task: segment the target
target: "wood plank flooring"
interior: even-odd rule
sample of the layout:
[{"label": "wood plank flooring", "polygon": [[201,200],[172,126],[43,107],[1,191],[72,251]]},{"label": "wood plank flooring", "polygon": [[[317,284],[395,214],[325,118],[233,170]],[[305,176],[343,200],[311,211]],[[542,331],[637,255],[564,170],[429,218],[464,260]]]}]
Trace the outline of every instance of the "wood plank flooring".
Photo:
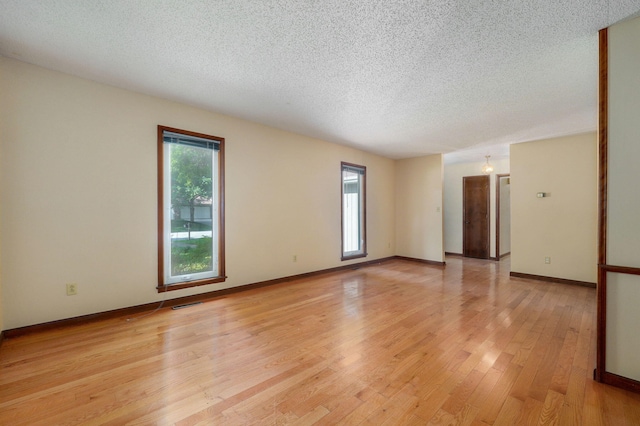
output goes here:
[{"label": "wood plank flooring", "polygon": [[592,374],[595,363],[595,289],[508,277],[509,263],[449,257],[446,269],[400,260],[229,295],[181,310],[162,309],[152,315],[108,320],[7,339],[0,348],[0,425],[104,424],[251,425],[310,424],[435,425],[640,425],[640,395],[593,382]]}]

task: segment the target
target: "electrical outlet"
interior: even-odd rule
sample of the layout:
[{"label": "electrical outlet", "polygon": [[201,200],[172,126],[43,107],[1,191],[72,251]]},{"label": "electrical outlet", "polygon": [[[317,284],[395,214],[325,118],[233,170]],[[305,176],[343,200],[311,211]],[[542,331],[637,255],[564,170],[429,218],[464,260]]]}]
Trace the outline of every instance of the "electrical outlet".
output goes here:
[{"label": "electrical outlet", "polygon": [[67,283],[66,286],[66,292],[67,296],[76,295],[77,295],[77,284],[75,283]]},{"label": "electrical outlet", "polygon": [[549,257],[545,257],[544,259],[544,263],[546,264],[550,264],[551,262],[551,258]]}]

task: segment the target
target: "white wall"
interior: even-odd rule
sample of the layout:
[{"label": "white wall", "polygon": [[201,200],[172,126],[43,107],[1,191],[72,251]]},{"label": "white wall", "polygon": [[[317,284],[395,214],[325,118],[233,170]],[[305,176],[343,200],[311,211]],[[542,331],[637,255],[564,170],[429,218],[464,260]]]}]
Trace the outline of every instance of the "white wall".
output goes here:
[{"label": "white wall", "polygon": [[[482,175],[481,171],[485,161],[466,163],[446,164],[444,168],[444,211],[445,215],[444,228],[444,240],[445,252],[463,254],[463,194],[462,189],[463,177]],[[495,174],[509,174],[509,159],[494,160],[489,161],[494,167],[494,172],[490,174],[490,257],[495,257],[495,250],[496,232],[495,227],[496,189]]]},{"label": "white wall", "polygon": [[[607,245],[606,264],[611,265],[640,268],[640,229],[638,222],[640,207],[640,192],[637,188],[640,177],[638,161],[640,157],[640,121],[638,115],[640,105],[640,17],[610,27],[608,31],[608,53],[609,57],[608,72],[608,102],[609,106],[608,121],[608,169]],[[637,357],[640,352],[640,336],[637,331],[640,320],[640,276],[614,273],[607,273],[606,338],[606,371],[640,382],[640,364]]]},{"label": "white wall", "polygon": [[[511,270],[515,272],[595,283],[597,276],[597,144],[595,132],[571,136],[511,145],[510,151],[511,165]],[[550,194],[545,198],[537,198],[538,191]],[[551,263],[545,265],[545,257],[550,257]]]},{"label": "white wall", "polygon": [[[228,279],[225,283],[169,292],[169,299],[395,255],[395,161],[379,156],[176,103],[111,87],[0,57],[0,127],[3,138],[0,150],[0,236],[3,328],[8,329],[162,300],[163,295],[156,292],[157,266],[156,131],[159,124],[226,138],[225,178],[226,202],[226,267]],[[367,166],[367,259],[340,262],[340,165],[341,160]],[[65,296],[65,283],[78,283],[78,296]]]},{"label": "white wall", "polygon": [[444,262],[443,227],[443,213],[442,209],[443,197],[443,159],[441,154],[427,156],[401,160],[396,161],[396,254],[402,256],[439,262]]}]

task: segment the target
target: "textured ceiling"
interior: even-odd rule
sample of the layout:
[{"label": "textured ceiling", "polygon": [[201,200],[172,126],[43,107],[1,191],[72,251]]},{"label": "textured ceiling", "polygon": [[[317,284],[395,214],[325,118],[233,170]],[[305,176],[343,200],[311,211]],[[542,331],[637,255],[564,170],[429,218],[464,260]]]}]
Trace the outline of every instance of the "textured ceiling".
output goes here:
[{"label": "textured ceiling", "polygon": [[640,0],[516,0],[512,1],[360,0],[275,0],[271,1],[137,0],[0,0],[0,55],[120,87],[155,95],[295,132],[359,148],[393,158],[466,150],[488,153],[496,145],[590,131],[596,128],[597,68],[597,31],[640,11]]}]

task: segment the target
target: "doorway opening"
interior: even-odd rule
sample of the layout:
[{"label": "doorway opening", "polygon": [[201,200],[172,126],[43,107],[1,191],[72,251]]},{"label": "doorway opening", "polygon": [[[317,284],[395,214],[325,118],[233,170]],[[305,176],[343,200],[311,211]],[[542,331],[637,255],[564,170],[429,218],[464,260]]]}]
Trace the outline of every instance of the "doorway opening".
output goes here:
[{"label": "doorway opening", "polygon": [[510,203],[510,174],[496,174],[496,224],[495,259],[499,261],[510,254],[511,226]]}]

